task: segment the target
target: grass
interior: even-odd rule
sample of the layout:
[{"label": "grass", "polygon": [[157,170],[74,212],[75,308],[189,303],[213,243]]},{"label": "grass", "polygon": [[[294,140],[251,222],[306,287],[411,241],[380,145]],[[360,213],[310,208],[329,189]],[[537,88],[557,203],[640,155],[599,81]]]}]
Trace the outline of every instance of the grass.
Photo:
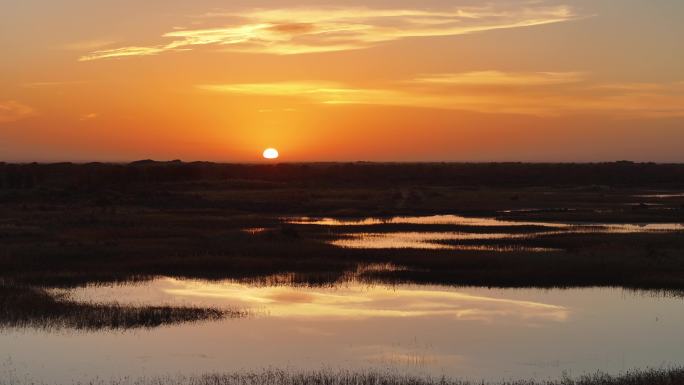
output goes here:
[{"label": "grass", "polygon": [[[221,225],[216,223],[218,215],[206,220],[187,212],[164,216],[157,213],[152,221],[146,214],[125,214],[133,225],[127,226],[110,223],[84,228],[80,226],[61,226],[28,240],[6,237],[0,253],[0,277],[18,284],[42,287],[83,285],[89,283],[135,280],[161,275],[191,278],[219,279],[223,278],[252,279],[273,274],[294,273],[304,282],[309,276],[311,283],[336,281],[361,264],[390,263],[406,267],[405,271],[372,273],[365,277],[371,279],[461,285],[508,286],[520,287],[613,286],[653,289],[684,289],[684,235],[680,233],[626,234],[567,234],[511,240],[461,241],[461,244],[488,244],[511,247],[507,252],[429,250],[370,250],[342,249],[324,243],[341,235],[340,230],[317,226],[282,227],[273,218],[263,218],[259,224],[275,229],[263,233],[249,234],[241,231],[240,218],[229,218]],[[516,246],[563,249],[551,252],[531,252],[516,250]],[[388,231],[383,224],[372,231]],[[260,221],[250,216],[250,227]],[[394,231],[397,225],[388,225]]]},{"label": "grass", "polygon": [[[231,278],[258,284],[328,285],[352,277],[366,282],[471,285],[498,287],[545,287],[614,286],[680,295],[684,292],[684,233],[620,234],[559,234],[522,239],[458,242],[511,246],[508,252],[429,250],[356,250],[333,247],[326,242],[350,232],[429,231],[498,232],[531,233],[542,229],[537,227],[489,227],[385,224],[373,226],[332,227],[284,224],[279,218],[288,215],[345,217],[448,214],[497,217],[509,220],[617,223],[684,223],[684,196],[662,199],[637,196],[665,190],[680,192],[684,189],[684,165],[629,164],[625,163],[590,165],[456,164],[389,165],[385,164],[253,166],[140,162],[133,165],[36,165],[0,164],[0,327],[94,330],[141,328],[242,316],[244,312],[192,307],[143,306],[139,307],[77,302],[50,294],[49,288],[143,280],[161,275],[185,278],[216,279]],[[378,372],[292,372],[268,370],[256,373],[210,374],[202,376],[99,380],[82,385],[460,385],[483,384],[444,378],[425,378]],[[684,368],[632,371],[616,376],[601,374],[550,381],[501,381],[491,385],[684,385]],[[515,249],[521,246],[562,249],[554,252],[529,252]],[[14,378],[0,378],[0,385],[37,383]],[[264,232],[246,233],[245,228],[266,228]],[[390,266],[394,268],[366,268],[362,266]]]},{"label": "grass", "polygon": [[[361,265],[393,263],[403,269],[366,271],[356,278],[372,282],[402,282],[511,287],[618,286],[637,289],[684,290],[684,234],[562,234],[513,240],[463,241],[459,244],[488,244],[510,248],[507,252],[431,250],[355,250],[338,248],[325,243],[352,231],[446,231],[531,233],[540,227],[489,227],[385,224],[372,226],[333,227],[283,224],[280,219],[284,215],[352,217],[404,215],[455,214],[498,217],[526,221],[591,221],[612,223],[684,222],[684,198],[658,199],[638,196],[665,189],[684,189],[684,165],[644,165],[624,163],[591,165],[457,164],[392,165],[366,164],[254,166],[140,162],[133,165],[36,165],[0,164],[0,282],[5,282],[0,297],[5,309],[22,306],[6,298],[9,289],[17,289],[41,303],[56,323],[78,326],[78,322],[56,308],[72,309],[78,305],[82,318],[103,319],[102,325],[158,324],[174,319],[211,318],[211,313],[193,309],[108,309],[98,305],[80,305],[47,297],[42,289],[145,279],[161,275],[173,277],[215,279],[231,278],[256,282],[268,276],[288,274],[294,284],[327,285],[346,278]],[[5,310],[0,323],[19,323],[41,315],[21,310],[14,315]],[[559,248],[554,252],[527,252],[519,247]],[[247,234],[244,228],[267,228],[264,232]],[[663,206],[628,206],[632,203],[659,203]],[[533,208],[538,210],[502,211]]]},{"label": "grass", "polygon": [[[559,380],[536,381],[532,380],[526,380],[491,382],[460,380],[445,378],[434,378],[378,372],[322,371],[301,372],[297,373],[278,370],[270,370],[254,373],[210,374],[192,377],[174,376],[134,379],[128,378],[116,380],[96,380],[89,382],[74,382],[73,385],[679,385],[684,384],[684,369],[680,368],[664,369],[636,370],[614,376],[600,373],[573,378],[566,376]],[[40,382],[23,382],[19,379],[11,378],[7,380],[0,380],[0,385],[21,385],[30,383],[34,385],[41,385]]]},{"label": "grass", "polygon": [[209,320],[215,320],[230,316],[235,317],[244,316],[242,312],[217,310],[209,308],[187,307],[149,306],[140,307],[122,306],[114,304],[93,304],[77,303],[54,297],[42,290],[33,288],[23,288],[0,286],[0,326],[9,327],[30,327],[50,329],[60,329],[64,328],[84,330],[147,328],[171,324]]}]

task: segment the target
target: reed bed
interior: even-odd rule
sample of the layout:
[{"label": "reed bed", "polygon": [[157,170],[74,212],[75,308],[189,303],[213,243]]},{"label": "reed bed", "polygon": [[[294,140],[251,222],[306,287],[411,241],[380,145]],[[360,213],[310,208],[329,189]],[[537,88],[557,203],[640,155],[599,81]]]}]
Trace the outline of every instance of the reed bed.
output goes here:
[{"label": "reed bed", "polygon": [[[325,370],[304,372],[293,372],[282,370],[267,370],[259,372],[246,372],[226,374],[209,374],[197,376],[169,376],[144,378],[100,379],[84,382],[76,382],[62,385],[679,385],[684,384],[684,368],[670,368],[668,369],[657,369],[635,370],[616,375],[598,373],[574,377],[565,376],[556,380],[505,380],[492,382],[416,376],[399,374],[388,372],[362,372]],[[58,385],[54,383],[42,383],[12,377],[0,380],[0,385]]]},{"label": "reed bed", "polygon": [[48,329],[67,329],[90,330],[150,328],[165,325],[208,320],[216,320],[228,317],[239,317],[246,316],[246,312],[195,307],[150,306],[124,306],[117,304],[102,304],[80,303],[53,296],[39,288],[0,286],[0,326],[7,327],[28,327]]}]

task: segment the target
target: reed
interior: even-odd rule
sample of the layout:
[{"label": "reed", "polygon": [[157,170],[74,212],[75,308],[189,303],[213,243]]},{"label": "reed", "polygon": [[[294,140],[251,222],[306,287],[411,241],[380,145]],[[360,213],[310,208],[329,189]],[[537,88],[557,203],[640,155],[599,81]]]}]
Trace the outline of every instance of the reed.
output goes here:
[{"label": "reed", "polygon": [[[684,368],[670,368],[668,369],[653,369],[629,371],[618,375],[598,373],[573,378],[566,375],[557,380],[506,380],[490,382],[452,379],[444,377],[434,378],[399,374],[388,372],[362,372],[323,370],[319,371],[297,372],[278,370],[267,370],[259,372],[246,372],[226,374],[209,374],[197,376],[171,376],[144,378],[100,379],[84,382],[76,382],[62,385],[679,385],[684,384]],[[52,383],[42,383],[16,378],[0,380],[0,385],[52,385]]]}]

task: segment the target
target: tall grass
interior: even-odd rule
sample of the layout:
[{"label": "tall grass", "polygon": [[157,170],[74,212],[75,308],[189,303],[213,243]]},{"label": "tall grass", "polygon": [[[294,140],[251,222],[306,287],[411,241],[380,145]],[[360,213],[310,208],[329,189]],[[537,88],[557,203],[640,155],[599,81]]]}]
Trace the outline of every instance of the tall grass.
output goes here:
[{"label": "tall grass", "polygon": [[[190,377],[180,376],[172,376],[145,378],[127,378],[106,380],[100,379],[84,382],[74,382],[66,385],[679,385],[684,384],[684,369],[680,368],[656,369],[630,371],[619,375],[611,375],[600,373],[573,378],[565,376],[558,380],[507,380],[491,382],[451,379],[446,377],[435,378],[377,372],[332,371],[328,370],[304,372],[292,372],[280,370],[268,370],[260,372],[247,372],[227,374],[210,374]],[[50,382],[45,383],[10,378],[4,380],[0,379],[0,385],[57,385]]]},{"label": "tall grass", "polygon": [[195,307],[145,306],[137,307],[114,304],[101,304],[79,303],[55,297],[40,289],[23,287],[0,286],[0,326],[11,327],[32,327],[50,329],[60,329],[65,328],[86,330],[113,329],[147,328],[170,324],[208,320],[216,320],[226,317],[238,317],[245,316],[244,312]]}]

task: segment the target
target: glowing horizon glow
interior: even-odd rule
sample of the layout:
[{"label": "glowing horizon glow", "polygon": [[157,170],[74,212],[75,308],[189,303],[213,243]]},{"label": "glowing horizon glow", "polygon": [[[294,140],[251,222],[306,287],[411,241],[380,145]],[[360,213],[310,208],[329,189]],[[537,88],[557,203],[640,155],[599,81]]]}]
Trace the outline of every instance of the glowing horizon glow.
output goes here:
[{"label": "glowing horizon glow", "polygon": [[273,160],[278,159],[280,155],[278,150],[274,148],[268,148],[263,151],[263,157],[264,159]]},{"label": "glowing horizon glow", "polygon": [[[484,113],[502,113],[537,116],[552,116],[599,112],[616,117],[628,116],[641,118],[684,117],[684,88],[679,83],[630,85],[626,87],[612,84],[591,84],[580,74],[575,72],[561,73],[505,73],[497,71],[482,71],[458,74],[432,74],[405,81],[389,89],[353,87],[341,83],[321,82],[292,82],[229,84],[211,84],[197,85],[198,89],[209,92],[223,94],[268,96],[274,98],[297,98],[309,103],[327,105],[380,105],[468,111]],[[595,94],[597,89],[603,90],[599,96]],[[410,86],[420,85],[419,91]]]}]

